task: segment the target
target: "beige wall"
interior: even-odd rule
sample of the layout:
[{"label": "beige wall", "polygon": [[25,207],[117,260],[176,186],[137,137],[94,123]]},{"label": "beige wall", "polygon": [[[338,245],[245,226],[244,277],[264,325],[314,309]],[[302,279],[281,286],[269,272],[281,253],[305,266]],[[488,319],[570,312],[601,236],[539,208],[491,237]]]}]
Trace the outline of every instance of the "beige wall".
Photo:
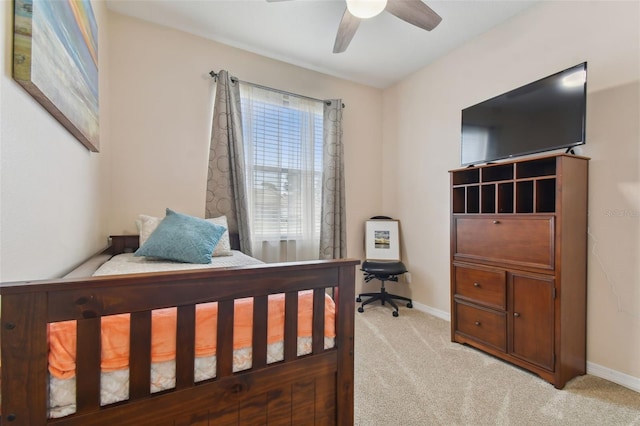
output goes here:
[{"label": "beige wall", "polygon": [[589,148],[584,150],[592,159],[590,163],[588,290],[588,355],[591,362],[640,378],[640,264],[637,260],[640,255],[640,83],[636,82],[593,93],[588,99],[590,117],[587,128]]},{"label": "beige wall", "polygon": [[23,89],[12,78],[13,1],[0,1],[0,32],[2,39],[0,59],[2,72],[0,76],[0,281],[24,280],[57,277],[107,245],[106,217],[110,194],[108,177],[109,151],[109,113],[107,69],[108,65],[108,27],[105,4],[99,1],[93,4],[99,30],[100,108],[102,152],[98,154],[91,153],[66,130]]},{"label": "beige wall", "polygon": [[446,316],[450,310],[449,269],[449,213],[448,170],[459,167],[460,113],[463,108],[583,61],[588,61],[587,143],[582,149],[583,155],[592,157],[590,168],[588,302],[588,360],[590,369],[640,388],[640,268],[637,262],[640,244],[640,178],[638,168],[640,157],[639,107],[640,51],[640,2],[543,2],[528,12],[485,34],[384,92],[384,157],[395,159],[385,170],[384,198],[397,201],[385,204],[387,214],[400,218],[404,231],[405,259],[412,275],[411,294],[416,301]]},{"label": "beige wall", "polygon": [[224,69],[243,80],[320,99],[341,98],[346,105],[343,116],[347,199],[347,243],[349,256],[360,258],[362,254],[363,220],[378,213],[381,207],[381,189],[382,91],[269,59],[192,35],[110,12],[110,37],[111,53],[109,70],[111,94],[113,157],[112,179],[114,198],[109,214],[111,221],[109,227],[112,233],[135,232],[134,221],[138,214],[164,215],[165,206],[200,217],[204,215],[209,139],[210,134],[214,83],[207,73]]}]

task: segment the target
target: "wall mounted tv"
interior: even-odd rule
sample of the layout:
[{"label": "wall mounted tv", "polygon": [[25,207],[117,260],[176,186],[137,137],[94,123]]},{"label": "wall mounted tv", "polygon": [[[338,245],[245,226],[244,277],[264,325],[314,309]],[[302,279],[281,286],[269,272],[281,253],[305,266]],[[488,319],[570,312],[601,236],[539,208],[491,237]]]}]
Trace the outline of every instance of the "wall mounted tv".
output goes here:
[{"label": "wall mounted tv", "polygon": [[490,162],[497,160],[559,149],[567,149],[585,143],[586,91],[586,76],[587,66],[585,62],[462,110],[461,164],[464,166]]}]

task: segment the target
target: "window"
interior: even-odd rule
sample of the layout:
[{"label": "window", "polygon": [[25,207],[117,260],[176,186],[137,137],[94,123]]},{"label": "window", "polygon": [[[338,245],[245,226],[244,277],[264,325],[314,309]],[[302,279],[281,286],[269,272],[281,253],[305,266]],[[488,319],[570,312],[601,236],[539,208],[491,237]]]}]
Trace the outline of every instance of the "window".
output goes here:
[{"label": "window", "polygon": [[323,102],[277,92],[247,84],[240,83],[243,132],[248,191],[249,215],[251,226],[253,255],[266,261],[305,260],[318,258],[322,185],[323,119]]}]

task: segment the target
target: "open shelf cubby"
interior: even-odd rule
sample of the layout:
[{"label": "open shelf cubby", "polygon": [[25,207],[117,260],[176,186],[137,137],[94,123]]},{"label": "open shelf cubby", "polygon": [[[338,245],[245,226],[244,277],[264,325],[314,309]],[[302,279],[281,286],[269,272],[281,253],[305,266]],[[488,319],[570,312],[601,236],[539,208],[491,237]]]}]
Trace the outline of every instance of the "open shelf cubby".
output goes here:
[{"label": "open shelf cubby", "polygon": [[516,178],[520,179],[527,178],[531,178],[549,176],[554,176],[556,173],[556,157],[546,157],[544,158],[536,159],[525,161],[515,163],[516,167]]},{"label": "open shelf cubby", "polygon": [[466,187],[462,186],[463,187],[454,187],[452,191],[452,211],[455,213],[466,213]]},{"label": "open shelf cubby", "polygon": [[452,195],[452,211],[456,214],[501,214],[556,213],[556,199],[558,180],[558,155],[538,158],[518,160],[501,164],[490,164],[451,171]]},{"label": "open shelf cubby", "polygon": [[513,179],[513,163],[508,163],[510,164],[492,165],[488,166],[482,169],[482,182],[493,182],[500,181],[509,180]]},{"label": "open shelf cubby", "polygon": [[469,169],[460,170],[452,175],[452,185],[463,185],[468,184],[479,183],[479,168],[471,168]]},{"label": "open shelf cubby", "polygon": [[536,213],[553,213],[556,209],[555,203],[556,195],[556,178],[544,179],[536,180],[535,201],[536,199]]},{"label": "open shelf cubby", "polygon": [[559,193],[558,189],[562,182],[562,175],[566,173],[565,158],[572,158],[572,156],[564,154],[517,160],[497,164],[489,164],[450,171],[451,175],[451,195],[452,213],[458,214],[556,214]]},{"label": "open shelf cubby", "polygon": [[498,184],[498,213],[514,213],[514,186],[513,182],[507,182]]},{"label": "open shelf cubby", "polygon": [[482,185],[481,190],[481,213],[495,213],[496,207],[496,184],[491,184],[489,185]]},{"label": "open shelf cubby", "polygon": [[466,211],[466,213],[480,213],[480,202],[479,197],[480,193],[479,186],[468,186],[467,188]]},{"label": "open shelf cubby", "polygon": [[527,180],[525,181],[520,181],[516,182],[516,213],[534,213],[534,180]]}]

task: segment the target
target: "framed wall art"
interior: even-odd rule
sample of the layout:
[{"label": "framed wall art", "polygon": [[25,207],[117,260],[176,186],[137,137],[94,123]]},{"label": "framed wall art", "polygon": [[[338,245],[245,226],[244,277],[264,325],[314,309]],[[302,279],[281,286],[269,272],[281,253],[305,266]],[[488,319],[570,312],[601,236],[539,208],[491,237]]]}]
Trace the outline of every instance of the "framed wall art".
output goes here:
[{"label": "framed wall art", "polygon": [[365,250],[366,259],[371,260],[377,260],[400,261],[399,221],[395,220],[367,220],[365,230]]},{"label": "framed wall art", "polygon": [[74,136],[89,150],[95,152],[99,151],[98,40],[98,30],[90,0],[51,1],[47,0],[14,0],[14,41],[13,78]]}]

